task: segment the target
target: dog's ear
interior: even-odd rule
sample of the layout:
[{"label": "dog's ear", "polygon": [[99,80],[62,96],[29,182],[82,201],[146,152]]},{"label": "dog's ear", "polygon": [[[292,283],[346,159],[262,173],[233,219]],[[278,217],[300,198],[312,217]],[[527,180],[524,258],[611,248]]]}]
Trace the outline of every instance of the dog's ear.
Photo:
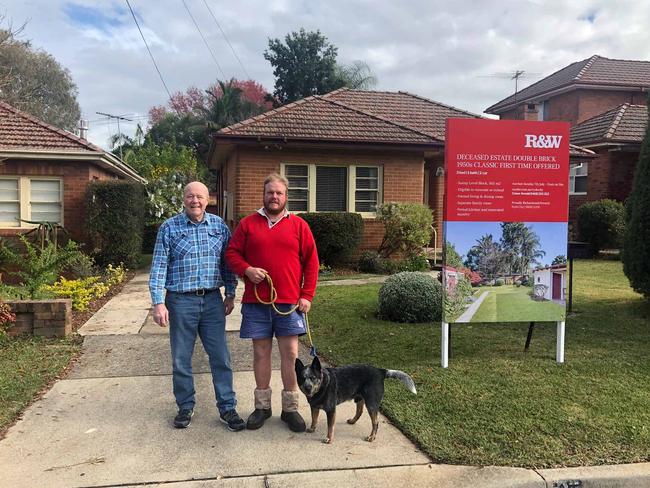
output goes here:
[{"label": "dog's ear", "polygon": [[321,374],[321,364],[319,359],[318,356],[315,356],[312,362],[311,368],[314,372],[316,375],[320,376]]},{"label": "dog's ear", "polygon": [[295,370],[297,375],[303,371],[305,367],[301,360],[298,358],[296,358],[295,363]]}]

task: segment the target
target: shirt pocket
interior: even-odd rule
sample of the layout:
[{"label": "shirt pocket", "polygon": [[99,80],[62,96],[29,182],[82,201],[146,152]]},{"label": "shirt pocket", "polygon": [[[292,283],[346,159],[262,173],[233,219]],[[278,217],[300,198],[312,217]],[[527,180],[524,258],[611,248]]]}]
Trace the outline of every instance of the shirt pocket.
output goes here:
[{"label": "shirt pocket", "polygon": [[171,236],[171,255],[174,260],[180,260],[184,258],[187,254],[191,252],[192,248],[192,244],[191,239],[187,232],[177,232]]},{"label": "shirt pocket", "polygon": [[208,244],[210,253],[216,255],[220,255],[222,250],[225,236],[223,232],[216,230],[209,230],[208,233]]}]

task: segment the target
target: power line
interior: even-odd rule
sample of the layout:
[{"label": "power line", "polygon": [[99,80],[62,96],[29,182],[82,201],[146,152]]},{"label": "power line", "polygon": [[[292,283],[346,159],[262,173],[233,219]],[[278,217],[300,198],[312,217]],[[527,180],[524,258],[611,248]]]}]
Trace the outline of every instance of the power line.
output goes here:
[{"label": "power line", "polygon": [[172,100],[172,96],[156,63],[152,53],[143,34],[133,10],[130,4],[129,0],[125,0],[140,34],[142,38],[147,50],[164,87],[168,95],[170,101]]},{"label": "power line", "polygon": [[233,47],[221,26],[220,25],[208,4],[206,0],[203,0],[204,3],[218,27],[230,48],[242,69],[247,79],[251,79],[251,78],[244,66],[242,62],[236,53]]},{"label": "power line", "polygon": [[214,53],[210,47],[207,41],[199,27],[198,24],[194,18],[185,1],[183,0],[183,4],[190,17],[194,24],[202,39],[210,53],[214,61],[222,75],[225,81],[226,76],[223,70],[218,62]]}]

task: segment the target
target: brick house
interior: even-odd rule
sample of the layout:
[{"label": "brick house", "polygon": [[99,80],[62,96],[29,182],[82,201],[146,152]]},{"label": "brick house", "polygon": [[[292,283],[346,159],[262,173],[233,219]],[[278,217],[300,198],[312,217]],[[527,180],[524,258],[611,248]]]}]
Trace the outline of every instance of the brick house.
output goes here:
[{"label": "brick house", "polygon": [[85,217],[85,193],[88,182],[98,180],[121,179],[144,182],[143,178],[114,155],[68,132],[45,123],[32,116],[14,108],[0,101],[0,237],[15,236],[36,227],[20,220],[57,222],[69,232],[71,238],[79,242],[85,241],[84,221]]},{"label": "brick house", "polygon": [[571,142],[594,152],[590,159],[577,160],[572,155],[570,177],[570,221],[575,222],[577,208],[587,201],[610,198],[622,201],[629,195],[633,175],[647,121],[646,101],[650,84],[650,62],[642,61],[610,59],[595,55],[589,58],[572,64],[527,87],[487,108],[486,113],[498,115],[503,119],[565,121],[571,123]]},{"label": "brick house", "polygon": [[290,182],[289,209],[294,212],[311,211],[347,211],[360,213],[364,218],[364,236],[361,249],[377,249],[383,237],[383,227],[375,218],[376,204],[390,201],[426,203],[432,210],[440,248],[442,233],[442,211],[444,180],[444,143],[446,119],[450,117],[481,117],[474,114],[405,92],[387,92],[340,89],[321,96],[308,97],[220,130],[214,137],[209,156],[210,167],[217,171],[217,194],[221,197],[216,209],[232,225],[240,217],[262,206],[262,181],[271,171],[286,175]]}]

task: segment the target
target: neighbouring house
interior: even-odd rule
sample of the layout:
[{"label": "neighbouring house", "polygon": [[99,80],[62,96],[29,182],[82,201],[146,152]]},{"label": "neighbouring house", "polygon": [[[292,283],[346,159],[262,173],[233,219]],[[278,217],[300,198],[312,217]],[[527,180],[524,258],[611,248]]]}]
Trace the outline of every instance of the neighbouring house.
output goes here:
[{"label": "neighbouring house", "polygon": [[447,294],[452,295],[454,294],[456,287],[461,280],[465,279],[465,276],[462,272],[455,268],[450,266],[442,266],[442,273],[443,285]]},{"label": "neighbouring house", "polygon": [[579,161],[572,157],[570,175],[570,222],[575,222],[578,207],[587,201],[609,198],[624,201],[630,192],[633,173],[639,154],[639,147],[647,122],[646,102],[650,85],[650,61],[611,59],[595,55],[563,68],[556,72],[487,108],[486,113],[498,115],[503,119],[565,121],[571,124],[571,143],[596,153]]},{"label": "neighbouring house", "polygon": [[324,95],[305,98],[220,130],[214,137],[209,156],[210,165],[217,173],[218,212],[232,225],[242,216],[262,206],[262,182],[271,171],[286,175],[290,182],[289,209],[294,212],[345,211],[360,213],[364,219],[364,235],[361,249],[377,249],[383,237],[383,226],[374,218],[377,204],[390,201],[426,203],[432,209],[438,237],[437,244],[441,248],[445,125],[448,117],[480,117],[474,114],[405,92],[364,91],[341,89]]},{"label": "neighbouring house", "polygon": [[567,268],[567,264],[558,264],[533,270],[533,282],[534,290],[538,289],[536,285],[544,285],[542,299],[558,301],[563,303],[566,299]]},{"label": "neighbouring house", "polygon": [[79,242],[85,242],[85,192],[89,182],[99,180],[122,179],[139,182],[146,181],[117,157],[79,137],[50,125],[1,101],[0,104],[0,237],[16,236],[32,229],[36,226],[24,221],[58,223],[68,231],[71,238]]}]

